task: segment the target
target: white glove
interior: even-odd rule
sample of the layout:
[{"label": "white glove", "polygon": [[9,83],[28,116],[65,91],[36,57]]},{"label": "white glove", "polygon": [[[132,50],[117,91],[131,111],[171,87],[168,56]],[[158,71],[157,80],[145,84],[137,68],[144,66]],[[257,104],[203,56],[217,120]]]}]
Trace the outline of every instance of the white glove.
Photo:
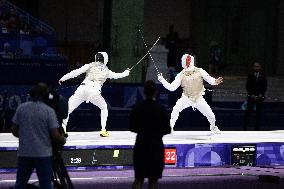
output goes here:
[{"label": "white glove", "polygon": [[61,80],[58,81],[59,85],[61,85],[63,81]]},{"label": "white glove", "polygon": [[126,75],[124,76],[129,76],[130,72],[130,70],[128,68],[122,73]]},{"label": "white glove", "polygon": [[158,77],[158,79],[161,83],[162,79],[163,81],[164,79],[162,75],[162,73],[161,73],[157,75]]}]

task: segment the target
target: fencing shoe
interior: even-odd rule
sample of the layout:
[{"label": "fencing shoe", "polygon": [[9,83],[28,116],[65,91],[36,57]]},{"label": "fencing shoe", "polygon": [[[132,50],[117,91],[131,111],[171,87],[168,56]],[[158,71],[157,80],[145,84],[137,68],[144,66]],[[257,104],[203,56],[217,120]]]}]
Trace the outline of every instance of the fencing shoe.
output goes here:
[{"label": "fencing shoe", "polygon": [[214,133],[215,134],[221,134],[221,132],[217,126],[210,126],[210,131]]},{"label": "fencing shoe", "polygon": [[110,136],[109,132],[108,132],[105,130],[101,130],[100,132],[100,136],[103,137],[109,137]]}]

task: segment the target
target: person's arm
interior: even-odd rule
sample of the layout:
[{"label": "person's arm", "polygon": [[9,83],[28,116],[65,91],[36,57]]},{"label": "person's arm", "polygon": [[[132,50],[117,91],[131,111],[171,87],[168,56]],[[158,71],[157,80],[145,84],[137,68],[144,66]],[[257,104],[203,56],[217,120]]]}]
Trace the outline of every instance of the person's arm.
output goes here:
[{"label": "person's arm", "polygon": [[60,86],[61,84],[61,83],[69,79],[74,78],[82,74],[83,73],[85,73],[88,69],[89,68],[89,64],[85,64],[85,65],[68,73],[62,77],[59,81]]},{"label": "person's arm", "polygon": [[135,106],[130,113],[130,129],[129,129],[131,132],[138,133],[138,127],[137,123],[139,122],[137,116],[138,116],[137,112],[137,108]]},{"label": "person's arm", "polygon": [[54,141],[56,143],[58,143],[64,145],[66,142],[66,138],[65,138],[63,133],[60,133],[58,128],[51,128],[50,130],[49,128],[51,138],[53,142]]},{"label": "person's arm", "polygon": [[19,126],[15,124],[13,124],[11,128],[11,131],[13,135],[14,136],[18,138],[19,138]]},{"label": "person's arm", "polygon": [[219,77],[216,79],[209,75],[206,71],[201,68],[199,68],[200,70],[201,75],[204,80],[211,85],[218,85],[223,82],[223,78],[221,77]]},{"label": "person's arm", "polygon": [[246,82],[246,88],[248,95],[248,96],[252,96],[253,95],[252,86],[252,81],[251,83],[252,79],[252,76],[250,75],[248,75]]},{"label": "person's arm", "polygon": [[14,136],[18,138],[19,138],[19,123],[18,125],[19,121],[19,115],[20,117],[19,113],[20,114],[19,112],[21,111],[21,104],[17,109],[12,119],[12,124],[11,131],[13,135]]},{"label": "person's arm", "polygon": [[162,130],[162,135],[170,134],[171,133],[170,120],[167,112],[165,108],[162,107],[161,114]]},{"label": "person's arm", "polygon": [[163,74],[158,75],[158,79],[167,90],[171,91],[175,91],[181,84],[181,79],[180,72],[175,78],[175,80],[171,83],[167,82],[162,75]]},{"label": "person's arm", "polygon": [[129,69],[126,69],[124,72],[118,73],[113,72],[110,70],[109,69],[108,78],[112,79],[116,79],[123,78],[129,75],[130,71]]},{"label": "person's arm", "polygon": [[64,137],[64,133],[60,133],[59,130],[59,126],[57,118],[55,113],[53,109],[51,109],[48,114],[47,117],[48,115],[48,125],[51,138],[52,141],[59,144],[64,145],[66,142],[66,138]]},{"label": "person's arm", "polygon": [[266,90],[267,92],[267,80],[265,75],[263,75],[263,89],[262,93],[264,94],[262,94],[264,97]]}]

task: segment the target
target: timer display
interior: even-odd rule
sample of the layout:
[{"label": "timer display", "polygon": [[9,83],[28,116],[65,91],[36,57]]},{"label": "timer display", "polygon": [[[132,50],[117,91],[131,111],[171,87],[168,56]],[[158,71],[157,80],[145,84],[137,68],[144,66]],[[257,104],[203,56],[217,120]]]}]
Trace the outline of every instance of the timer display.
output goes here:
[{"label": "timer display", "polygon": [[62,153],[62,157],[64,162],[66,166],[106,166],[125,165],[123,166],[131,165],[133,164],[132,155],[133,152],[132,149],[78,149],[74,150],[64,150]]},{"label": "timer display", "polygon": [[[98,166],[133,166],[133,148],[97,148],[95,149],[63,149],[61,156],[64,162],[65,166],[77,167]],[[0,151],[0,168],[15,168],[17,164],[17,151],[13,150],[14,151]],[[177,160],[176,148],[172,147],[165,148],[164,159],[166,165],[175,165]]]}]

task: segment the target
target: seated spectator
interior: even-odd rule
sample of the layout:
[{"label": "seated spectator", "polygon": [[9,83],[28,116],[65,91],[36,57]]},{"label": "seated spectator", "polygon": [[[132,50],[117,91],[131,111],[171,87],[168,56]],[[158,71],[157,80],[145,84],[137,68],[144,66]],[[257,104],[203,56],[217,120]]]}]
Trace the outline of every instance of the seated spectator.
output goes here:
[{"label": "seated spectator", "polygon": [[3,17],[0,17],[0,33],[5,33],[3,31],[5,30],[4,26],[5,28],[5,22]]},{"label": "seated spectator", "polygon": [[15,56],[14,54],[15,58],[16,58],[20,59],[24,57],[23,49],[19,48],[17,48],[15,52]]},{"label": "seated spectator", "polygon": [[38,25],[33,28],[31,30],[32,35],[40,35],[44,33],[40,25]]},{"label": "seated spectator", "polygon": [[28,24],[26,23],[22,25],[20,29],[20,34],[27,35],[31,34],[30,33],[30,29]]},{"label": "seated spectator", "polygon": [[18,31],[18,23],[17,19],[18,20],[16,16],[15,15],[11,15],[7,21],[6,22],[6,26],[8,33],[17,33]]},{"label": "seated spectator", "polygon": [[33,46],[32,48],[33,54],[37,55],[41,55],[46,52],[47,45],[47,41],[44,37],[40,36],[36,37],[35,37],[33,41]]},{"label": "seated spectator", "polygon": [[13,52],[11,50],[11,45],[8,43],[4,43],[3,47],[3,51],[1,52],[0,53],[1,57],[5,59],[13,59],[14,57]]}]

